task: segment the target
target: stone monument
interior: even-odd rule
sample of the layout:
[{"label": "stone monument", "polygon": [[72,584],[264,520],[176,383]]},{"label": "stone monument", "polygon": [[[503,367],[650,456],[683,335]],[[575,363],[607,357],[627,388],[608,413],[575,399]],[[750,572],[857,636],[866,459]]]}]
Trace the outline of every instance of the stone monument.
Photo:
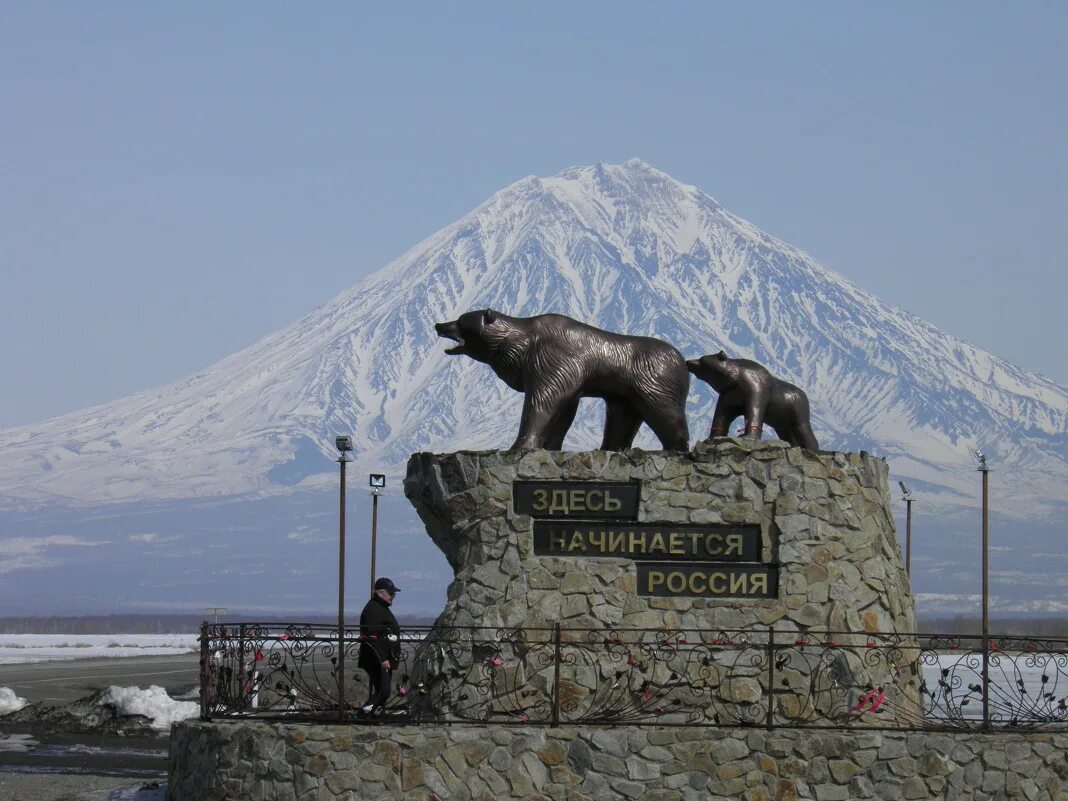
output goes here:
[{"label": "stone monument", "polygon": [[[631,798],[641,801],[698,801],[709,797],[758,799],[941,798],[1005,791],[1031,799],[1061,799],[1066,737],[1062,734],[946,735],[908,729],[926,728],[922,664],[939,668],[937,652],[918,650],[913,602],[891,515],[885,462],[868,454],[820,452],[808,426],[807,397],[755,364],[718,355],[689,362],[689,369],[721,392],[710,438],[689,451],[684,405],[690,375],[680,353],[666,342],[607,333],[556,314],[516,319],[484,309],[438,325],[438,333],[458,343],[448,352],[474,357],[527,397],[513,450],[412,455],[404,490],[456,574],[435,627],[410,633],[399,669],[391,725],[336,725],[300,716],[322,714],[354,724],[343,702],[307,705],[306,692],[264,719],[239,702],[224,721],[183,722],[172,730],[170,798],[174,801],[229,801],[235,797],[287,801],[390,797],[407,801],[544,798],[566,801]],[[317,666],[330,667],[339,631],[325,641],[295,628],[236,651],[275,666],[286,688]],[[559,451],[581,397],[603,397],[608,411],[602,449],[588,452]],[[668,450],[651,452],[629,448],[643,420]],[[206,636],[202,644],[202,704],[213,685]],[[967,729],[964,706],[977,695],[975,684],[946,721]],[[746,438],[719,436],[738,414],[746,414]],[[958,679],[941,670],[941,699],[952,696]],[[789,441],[760,441],[763,421]]]},{"label": "stone monument", "polygon": [[[837,651],[829,661],[825,643],[884,648],[887,633],[915,631],[913,603],[890,512],[886,463],[867,454],[812,452],[774,441],[719,438],[683,454],[632,450],[624,452],[494,451],[412,456],[404,489],[456,574],[437,626],[494,629],[501,641],[517,630],[544,646],[523,642],[523,655],[504,647],[496,657],[515,671],[477,705],[468,693],[465,708],[483,714],[548,715],[548,697],[509,705],[501,698],[560,678],[554,660],[566,664],[562,689],[569,708],[552,714],[584,719],[604,706],[605,685],[614,684],[658,702],[664,719],[756,721],[757,717],[846,717],[868,689],[894,682],[903,715],[918,684],[915,675],[892,675],[907,658],[858,660],[856,651]],[[772,630],[778,641],[797,644],[779,671],[792,685],[774,688],[775,700],[769,702],[767,641]],[[466,685],[476,665],[454,658],[449,668]],[[646,711],[642,702],[614,700],[613,710],[628,706]],[[547,654],[554,635],[563,642],[556,657]],[[894,639],[893,647],[908,649],[910,643]]]}]

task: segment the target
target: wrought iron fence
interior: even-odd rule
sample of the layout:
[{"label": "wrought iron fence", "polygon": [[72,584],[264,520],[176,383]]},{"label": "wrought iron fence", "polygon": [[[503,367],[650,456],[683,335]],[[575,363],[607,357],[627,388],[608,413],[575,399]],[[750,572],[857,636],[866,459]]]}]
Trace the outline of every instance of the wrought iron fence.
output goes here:
[{"label": "wrought iron fence", "polygon": [[1019,730],[1068,729],[1068,639],[992,638],[925,634],[776,631],[628,629],[407,627],[393,647],[396,656],[390,699],[381,716],[367,717],[360,710],[368,689],[366,673],[358,669],[360,649],[375,644],[354,626],[340,634],[337,626],[285,623],[203,624],[201,635],[201,709],[204,719],[253,718],[379,722],[402,724],[470,722],[545,725],[577,724],[598,725],[731,726],[953,730]]}]

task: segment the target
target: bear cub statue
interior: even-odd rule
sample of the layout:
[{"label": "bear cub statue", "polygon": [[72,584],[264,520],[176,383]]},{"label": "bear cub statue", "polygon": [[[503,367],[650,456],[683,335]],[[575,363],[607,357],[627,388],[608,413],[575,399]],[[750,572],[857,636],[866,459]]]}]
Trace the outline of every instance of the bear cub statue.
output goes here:
[{"label": "bear cub statue", "polygon": [[445,351],[450,355],[465,355],[490,366],[498,377],[513,389],[525,393],[520,429],[511,450],[561,449],[566,434],[575,419],[581,397],[596,397],[606,400],[606,420],[601,450],[621,450],[630,447],[643,421],[649,425],[666,450],[688,450],[689,437],[685,408],[690,380],[684,356],[670,344],[654,338],[622,335],[604,331],[559,314],[545,314],[527,318],[510,316],[488,309],[467,312],[455,320],[436,324],[437,334],[458,343]]},{"label": "bear cub statue", "polygon": [[696,377],[710,384],[719,394],[708,441],[717,436],[728,436],[731,423],[740,415],[745,415],[745,437],[760,439],[764,422],[770,425],[780,437],[791,445],[813,450],[818,450],[818,443],[811,429],[809,403],[805,392],[798,387],[774,376],[763,366],[752,360],[730,358],[722,351],[687,361],[687,367]]}]

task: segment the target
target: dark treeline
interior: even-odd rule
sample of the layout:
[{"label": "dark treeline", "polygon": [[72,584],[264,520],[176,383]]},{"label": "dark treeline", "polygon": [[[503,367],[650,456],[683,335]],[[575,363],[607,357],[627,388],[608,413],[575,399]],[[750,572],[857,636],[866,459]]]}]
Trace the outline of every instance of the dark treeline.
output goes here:
[{"label": "dark treeline", "polygon": [[[205,619],[214,623],[214,616],[179,614],[117,614],[113,615],[69,616],[24,616],[0,617],[0,634],[167,634],[196,633]],[[336,624],[336,616],[316,614],[295,614],[285,616],[290,620],[306,623]],[[219,623],[234,621],[253,621],[276,622],[276,617],[259,614],[228,614],[219,616]],[[401,624],[411,626],[433,624],[433,618],[419,617],[404,618],[403,614],[400,618]],[[347,616],[347,622],[353,624],[358,622],[359,609]]]},{"label": "dark treeline", "polygon": [[[1068,637],[1068,617],[991,617],[989,627],[992,635],[1009,636]],[[926,633],[965,634],[980,635],[982,628],[981,617],[966,615],[940,617],[920,617],[918,621],[919,631]]]},{"label": "dark treeline", "polygon": [[[184,614],[117,614],[113,615],[73,616],[22,616],[0,617],[0,634],[165,634],[197,632],[205,616]],[[991,619],[990,628],[992,634],[1001,635],[1068,636],[1068,617],[1000,617]],[[918,628],[923,633],[976,634],[981,633],[981,619],[976,616],[919,616]],[[285,617],[292,621],[329,625],[336,622],[336,616],[317,614],[292,614]],[[275,616],[239,613],[220,616],[219,622],[242,621],[278,622]],[[424,626],[432,624],[434,619],[430,617],[399,617],[403,626]],[[348,623],[358,623],[358,609],[348,615]],[[214,621],[214,616],[208,616],[208,621]]]}]

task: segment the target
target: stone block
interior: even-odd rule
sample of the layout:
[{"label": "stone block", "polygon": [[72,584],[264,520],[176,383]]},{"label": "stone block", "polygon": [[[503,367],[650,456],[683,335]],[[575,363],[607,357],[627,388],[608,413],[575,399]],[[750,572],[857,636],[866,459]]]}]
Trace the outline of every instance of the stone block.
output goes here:
[{"label": "stone block", "polygon": [[849,760],[837,759],[833,759],[828,761],[828,767],[832,776],[837,783],[844,784],[848,784],[852,778],[858,774],[863,773],[863,769]]},{"label": "stone block", "polygon": [[617,756],[622,756],[626,753],[627,747],[626,741],[615,733],[606,729],[597,729],[589,736],[596,750],[607,754]]},{"label": "stone block", "polygon": [[817,801],[850,801],[849,791],[848,787],[831,784],[820,784],[813,787],[815,795]]},{"label": "stone block", "polygon": [[894,739],[885,739],[878,752],[878,758],[881,760],[891,760],[907,756],[907,749],[905,744],[902,740]]},{"label": "stone block", "polygon": [[1006,788],[1006,780],[1007,774],[1005,770],[1000,768],[988,768],[984,773],[981,788],[985,793],[998,794],[1004,792]]},{"label": "stone block", "polygon": [[667,749],[653,745],[649,745],[639,750],[640,757],[655,763],[662,764],[669,762],[674,758],[672,752]]},{"label": "stone block", "polygon": [[763,691],[757,679],[742,677],[729,678],[721,685],[720,694],[722,698],[733,703],[755,703],[763,698]]},{"label": "stone block", "polygon": [[651,729],[648,734],[648,742],[652,745],[664,745],[676,742],[676,733],[675,728]]},{"label": "stone block", "polygon": [[1006,770],[1008,767],[1008,762],[1006,754],[995,745],[991,745],[980,752],[981,759],[985,767],[1000,770]]},{"label": "stone block", "polygon": [[648,790],[638,797],[638,801],[681,801],[682,797],[682,793],[675,789],[666,788],[654,789]]},{"label": "stone block", "polygon": [[903,780],[901,787],[902,797],[910,801],[929,798],[929,791],[923,779],[917,776],[911,776]]},{"label": "stone block", "polygon": [[903,795],[902,782],[895,778],[893,779],[885,779],[874,781],[875,796],[884,801],[901,801]]},{"label": "stone block", "polygon": [[558,742],[549,742],[545,747],[538,751],[537,756],[545,765],[554,766],[562,764],[566,758],[567,754],[563,745]]},{"label": "stone block", "polygon": [[745,771],[744,763],[740,762],[730,762],[719,765],[716,770],[716,777],[720,780],[724,781],[742,776]]},{"label": "stone block", "polygon": [[[369,777],[362,775],[362,768],[360,773],[353,771],[331,771],[325,778],[324,784],[325,788],[335,795],[361,787],[364,779]],[[379,767],[377,766],[369,765],[366,767]]]},{"label": "stone block", "polygon": [[917,773],[917,764],[915,759],[908,756],[895,759],[889,763],[890,770],[895,775],[901,777],[915,776]]},{"label": "stone block", "polygon": [[661,774],[661,770],[658,764],[633,756],[626,760],[627,771],[629,778],[633,780],[647,780],[659,778]]},{"label": "stone block", "polygon": [[645,791],[645,786],[638,782],[622,779],[618,779],[611,782],[611,787],[625,797],[635,799],[639,798]]},{"label": "stone block", "polygon": [[739,760],[749,755],[749,748],[743,740],[732,737],[718,740],[711,745],[709,749],[709,755],[714,765],[721,765],[732,761]]},{"label": "stone block", "polygon": [[423,762],[420,760],[408,759],[403,759],[401,771],[401,789],[405,792],[424,785],[423,770]]},{"label": "stone block", "polygon": [[854,798],[861,799],[868,799],[874,796],[874,789],[869,779],[863,775],[857,775],[850,780],[849,787],[851,793]]},{"label": "stone block", "polygon": [[627,775],[626,763],[622,758],[606,753],[594,753],[592,759],[592,767],[596,772],[613,776],[623,776]]}]

